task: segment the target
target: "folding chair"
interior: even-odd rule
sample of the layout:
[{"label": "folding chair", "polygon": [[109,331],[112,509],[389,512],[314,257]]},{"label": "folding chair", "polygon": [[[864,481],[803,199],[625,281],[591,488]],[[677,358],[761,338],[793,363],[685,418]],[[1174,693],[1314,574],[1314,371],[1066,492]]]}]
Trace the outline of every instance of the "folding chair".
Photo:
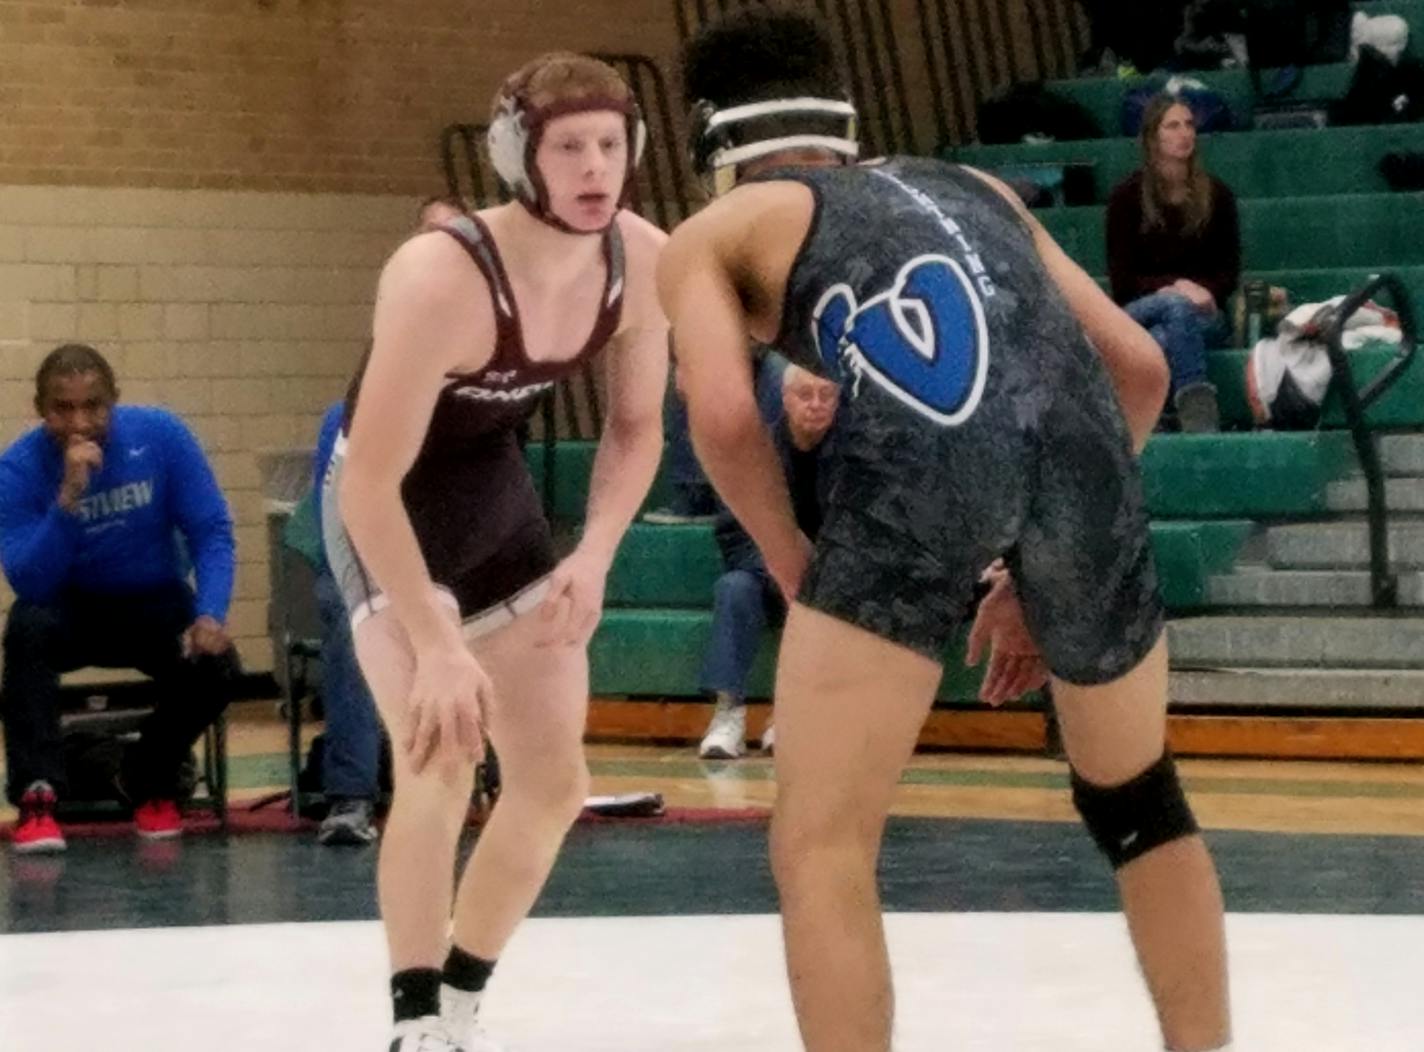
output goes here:
[{"label": "folding chair", "polygon": [[297,817],[304,803],[299,783],[302,760],[301,733],[304,699],[313,694],[320,681],[321,621],[315,598],[315,584],[322,562],[320,527],[313,494],[308,491],[282,519],[278,510],[269,511],[269,557],[272,569],[269,627],[274,643],[277,673],[282,693],[282,708],[288,724],[288,757],[292,815]]},{"label": "folding chair", "polygon": [[[61,685],[61,735],[68,740],[85,733],[98,739],[109,738],[121,744],[134,740],[143,721],[152,711],[149,697],[154,682],[136,672],[129,674],[122,670],[104,669],[100,670],[78,670],[63,677]],[[197,784],[205,791],[194,795],[187,803],[211,809],[222,828],[226,828],[228,804],[228,767],[226,714],[221,712],[202,737],[202,755]],[[111,814],[122,807],[116,797],[87,799],[74,795],[61,802],[61,813],[68,817]]]}]

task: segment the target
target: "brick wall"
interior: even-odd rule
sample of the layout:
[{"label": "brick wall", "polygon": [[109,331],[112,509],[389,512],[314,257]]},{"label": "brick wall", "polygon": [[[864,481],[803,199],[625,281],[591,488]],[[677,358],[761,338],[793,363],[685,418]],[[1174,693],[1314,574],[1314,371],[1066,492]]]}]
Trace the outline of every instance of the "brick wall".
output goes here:
[{"label": "brick wall", "polygon": [[116,366],[124,402],[165,404],[191,423],[209,455],[237,522],[239,567],[232,623],[249,666],[263,670],[271,665],[265,638],[267,558],[258,456],[266,449],[312,446],[319,415],[343,391],[369,331],[370,302],[380,262],[411,226],[415,198],[201,191],[11,187],[0,189],[0,446],[34,424],[33,372],[43,354],[60,342],[77,339],[97,345]]},{"label": "brick wall", "polygon": [[433,190],[438,131],[453,121],[483,119],[499,79],[526,59],[548,49],[635,51],[663,59],[673,54],[677,32],[667,0],[32,0],[0,0],[0,105],[6,113],[6,134],[0,138],[0,184],[70,184],[425,194]]},{"label": "brick wall", "polygon": [[[8,116],[0,147],[0,446],[34,424],[32,378],[40,357],[59,342],[77,339],[97,345],[116,365],[125,402],[166,404],[190,421],[211,457],[237,521],[239,571],[231,622],[248,667],[262,671],[272,664],[266,636],[267,557],[259,459],[265,449],[311,445],[320,412],[343,391],[368,331],[371,297],[379,264],[409,228],[417,198],[442,188],[435,147],[440,129],[453,121],[482,119],[497,83],[511,68],[547,49],[642,51],[665,62],[677,39],[670,9],[660,0],[48,0],[0,0],[0,103]],[[0,580],[0,620],[13,598]]]}]

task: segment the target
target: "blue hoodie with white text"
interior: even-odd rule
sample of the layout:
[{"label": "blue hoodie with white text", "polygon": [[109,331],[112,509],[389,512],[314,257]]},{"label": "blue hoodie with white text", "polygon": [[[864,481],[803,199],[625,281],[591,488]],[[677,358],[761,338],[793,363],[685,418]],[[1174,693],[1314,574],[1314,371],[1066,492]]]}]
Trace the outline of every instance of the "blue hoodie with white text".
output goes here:
[{"label": "blue hoodie with white text", "polygon": [[144,590],[185,579],[186,566],[177,536],[181,533],[196,575],[196,614],[226,621],[233,588],[235,552],[232,521],[225,499],[195,436],[177,416],[162,408],[119,405],[113,409],[108,431],[102,442],[103,461],[73,513],[59,508],[57,500],[65,462],[59,444],[41,427],[32,428],[0,455],[0,564],[17,596],[28,602],[46,605],[68,588],[103,594]]}]

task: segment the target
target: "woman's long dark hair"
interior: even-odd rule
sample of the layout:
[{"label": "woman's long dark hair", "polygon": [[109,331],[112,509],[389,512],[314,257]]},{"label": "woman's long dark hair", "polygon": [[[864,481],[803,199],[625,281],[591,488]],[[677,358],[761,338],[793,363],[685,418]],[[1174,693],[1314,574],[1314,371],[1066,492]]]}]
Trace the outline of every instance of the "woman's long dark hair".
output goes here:
[{"label": "woman's long dark hair", "polygon": [[[1183,100],[1174,95],[1163,93],[1153,98],[1145,110],[1139,140],[1142,159],[1142,206],[1144,230],[1161,229],[1166,226],[1166,210],[1169,204],[1167,186],[1158,171],[1157,152],[1158,131],[1169,111],[1176,106],[1190,109]],[[1200,160],[1200,149],[1196,148],[1187,162],[1187,197],[1179,204],[1184,220],[1184,233],[1198,233],[1209,220],[1214,203],[1212,181]]]}]

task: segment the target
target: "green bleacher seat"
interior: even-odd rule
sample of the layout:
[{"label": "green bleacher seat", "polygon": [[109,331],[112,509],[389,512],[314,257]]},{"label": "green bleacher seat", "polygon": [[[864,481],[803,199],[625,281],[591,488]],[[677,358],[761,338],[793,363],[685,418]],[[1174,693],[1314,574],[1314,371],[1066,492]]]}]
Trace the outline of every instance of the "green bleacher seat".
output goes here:
[{"label": "green bleacher seat", "polygon": [[[1391,151],[1424,151],[1424,124],[1257,132],[1234,132],[1205,135],[1199,140],[1204,163],[1242,198],[1303,196],[1389,192],[1389,188],[1378,168],[1380,160]],[[1118,137],[1085,141],[1000,145],[967,145],[947,152],[948,159],[986,169],[1019,164],[1086,162],[1094,165],[1097,201],[1103,204],[1114,186],[1140,166],[1141,156],[1135,139]]]},{"label": "green bleacher seat", "polygon": [[1228,572],[1233,566],[1241,545],[1256,528],[1252,521],[1231,519],[1205,522],[1181,521],[1159,521],[1151,524],[1150,535],[1163,600],[1168,608],[1177,612],[1203,607],[1207,599],[1207,582],[1210,575]]},{"label": "green bleacher seat", "polygon": [[1327,510],[1326,489],[1329,482],[1342,478],[1357,465],[1348,432],[1268,432],[1154,435],[1141,457],[1149,512],[1155,518],[1265,518],[1321,514]]},{"label": "green bleacher seat", "polygon": [[[1398,380],[1366,411],[1366,420],[1376,429],[1424,428],[1424,358],[1416,356]],[[1246,364],[1249,352],[1245,350],[1220,350],[1208,352],[1208,377],[1217,387],[1223,424],[1229,426],[1249,426],[1252,420],[1246,393]],[[1352,370],[1357,386],[1364,386],[1397,356],[1393,349],[1378,350],[1366,348],[1351,354]],[[1328,429],[1338,429],[1347,426],[1344,411],[1333,394],[1327,401],[1321,426]]]},{"label": "green bleacher seat", "polygon": [[[1107,138],[1120,135],[1122,102],[1127,92],[1142,82],[1140,78],[1081,78],[1050,81],[1045,85],[1050,92],[1080,104],[1093,116]],[[1246,126],[1254,103],[1254,93],[1249,73],[1244,70],[1192,72],[1188,75],[1225,96],[1237,126]],[[1348,89],[1354,68],[1349,62],[1304,68],[1298,85],[1289,95],[1292,100],[1327,100],[1341,98]],[[1265,76],[1268,82],[1271,75],[1269,70]]]},{"label": "green bleacher seat", "polygon": [[[697,697],[700,668],[711,626],[711,609],[632,609],[608,609],[589,647],[591,690],[595,696]],[[963,664],[963,644],[958,641],[945,652],[945,676],[938,695],[942,703],[978,704],[974,699],[982,674],[982,669],[967,669]],[[748,684],[748,696],[758,698],[771,697],[774,679],[776,633],[768,631]]]},{"label": "green bleacher seat", "polygon": [[[1363,195],[1239,200],[1243,256],[1252,271],[1325,267],[1390,268],[1424,263],[1424,209],[1409,206],[1415,198],[1392,194],[1367,194]],[[1037,213],[1054,237],[1074,260],[1094,274],[1106,273],[1105,207],[1049,208]]]},{"label": "green bleacher seat", "polygon": [[[711,592],[720,566],[709,526],[635,526],[629,531],[609,580],[607,610],[590,646],[591,688],[596,696],[697,697],[700,668],[711,629]],[[1165,602],[1173,610],[1188,610],[1204,606],[1208,577],[1229,570],[1242,543],[1256,527],[1249,521],[1227,519],[1214,521],[1153,522],[1150,535]],[[939,693],[941,703],[973,704],[982,670],[964,668],[962,642],[956,642],[945,654],[946,674]],[[774,679],[777,631],[769,630],[748,682],[750,696],[769,697]]]},{"label": "green bleacher seat", "polygon": [[[567,440],[558,442],[554,458],[554,509],[556,518],[571,522],[583,521],[587,506],[588,488],[597,442],[589,440]],[[543,494],[545,448],[542,442],[535,441],[528,444],[525,449],[526,460],[539,492]],[[644,505],[645,509],[668,503],[670,491],[660,473]]]},{"label": "green bleacher seat", "polygon": [[[721,563],[709,526],[652,526],[636,523],[626,535],[607,583],[606,601],[610,609],[664,609],[670,612],[711,608],[713,587],[721,571]],[[1173,608],[1191,608],[1201,603],[1207,576],[1228,569],[1251,523],[1240,520],[1227,519],[1200,521],[1158,521],[1151,524],[1152,541],[1166,601]]]},{"label": "green bleacher seat", "polygon": [[1243,278],[1264,280],[1270,284],[1283,287],[1288,291],[1291,303],[1296,304],[1325,301],[1335,296],[1345,294],[1364,284],[1375,274],[1386,271],[1398,277],[1408,290],[1415,302],[1424,302],[1424,266],[1416,265],[1398,266],[1354,266],[1278,269],[1270,270],[1250,268]]},{"label": "green bleacher seat", "polygon": [[606,587],[606,601],[610,606],[631,607],[705,607],[710,605],[713,587],[723,568],[711,525],[652,525],[636,523],[628,531],[610,571]]}]

